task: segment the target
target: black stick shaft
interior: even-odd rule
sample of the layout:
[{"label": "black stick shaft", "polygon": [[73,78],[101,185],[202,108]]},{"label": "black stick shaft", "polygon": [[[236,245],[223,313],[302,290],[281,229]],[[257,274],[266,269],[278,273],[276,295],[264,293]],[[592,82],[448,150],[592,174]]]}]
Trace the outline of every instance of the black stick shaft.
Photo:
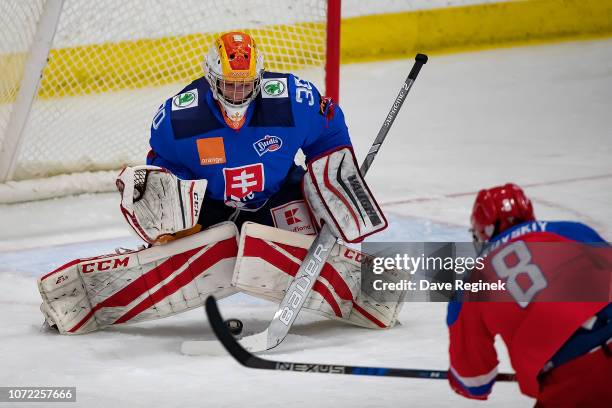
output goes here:
[{"label": "black stick shaft", "polygon": [[[247,351],[240,345],[229,331],[223,320],[214,297],[210,296],[206,301],[205,307],[208,318],[214,333],[229,353],[241,364],[249,368],[284,371],[352,375],[359,375],[431,379],[448,379],[448,371],[398,368],[374,367],[304,363],[281,361],[273,361],[261,358]],[[515,375],[502,373],[496,376],[496,381],[515,381]]]},{"label": "black stick shaft", "polygon": [[399,111],[405,100],[423,65],[427,63],[428,57],[423,54],[417,54],[414,64],[411,71],[405,81],[380,129],[376,138],[365,158],[360,168],[360,171],[363,176],[367,173],[373,162],[392,125],[396,118]]}]

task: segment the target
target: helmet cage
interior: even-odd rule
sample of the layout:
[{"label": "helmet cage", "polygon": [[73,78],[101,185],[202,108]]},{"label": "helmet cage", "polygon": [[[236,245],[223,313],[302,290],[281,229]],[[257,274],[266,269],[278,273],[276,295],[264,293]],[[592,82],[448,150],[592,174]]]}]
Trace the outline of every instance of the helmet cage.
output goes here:
[{"label": "helmet cage", "polygon": [[[214,98],[226,105],[233,108],[241,108],[246,106],[256,98],[260,90],[261,76],[262,73],[254,78],[242,78],[238,79],[218,74],[209,68],[207,71],[207,78],[212,90]],[[248,88],[252,88],[246,92],[243,91]]]}]

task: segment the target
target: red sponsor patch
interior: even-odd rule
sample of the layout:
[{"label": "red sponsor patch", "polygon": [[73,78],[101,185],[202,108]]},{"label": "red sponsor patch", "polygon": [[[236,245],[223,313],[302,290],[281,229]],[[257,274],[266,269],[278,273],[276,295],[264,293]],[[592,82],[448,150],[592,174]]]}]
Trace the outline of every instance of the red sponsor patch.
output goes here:
[{"label": "red sponsor patch", "polygon": [[297,223],[301,221],[296,214],[298,211],[297,207],[284,212],[285,219],[288,225],[292,225]]},{"label": "red sponsor patch", "polygon": [[271,209],[272,216],[275,227],[285,230],[309,235],[313,235],[317,232],[314,227],[309,213],[304,200],[296,200]]},{"label": "red sponsor patch", "polygon": [[225,201],[246,201],[254,198],[254,193],[263,191],[265,183],[263,164],[259,163],[250,165],[234,168],[223,168],[225,183]]}]

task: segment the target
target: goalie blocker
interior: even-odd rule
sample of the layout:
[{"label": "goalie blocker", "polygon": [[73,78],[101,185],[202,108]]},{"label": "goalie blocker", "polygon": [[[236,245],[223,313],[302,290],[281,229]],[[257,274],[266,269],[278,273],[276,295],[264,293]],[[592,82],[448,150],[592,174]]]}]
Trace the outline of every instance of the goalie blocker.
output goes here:
[{"label": "goalie blocker", "polygon": [[353,243],[360,242],[366,237],[387,228],[388,223],[378,204],[372,195],[360,172],[353,150],[349,147],[343,147],[327,153],[313,160],[308,163],[308,170],[303,180],[303,188],[304,196],[307,202],[319,228],[325,223],[329,226],[334,235],[346,242]]},{"label": "goalie blocker", "polygon": [[[40,278],[38,284],[43,302],[41,308],[48,324],[63,334],[81,334],[101,329],[110,325],[143,321],[167,317],[202,305],[209,294],[220,299],[240,291],[257,297],[279,302],[299,267],[314,237],[247,222],[243,226],[239,241],[235,225],[228,222],[166,244],[136,251],[75,260]],[[361,291],[360,260],[364,255],[337,243],[305,303],[306,309],[326,317],[369,328],[388,328],[394,325],[401,307],[401,302],[378,303]]]}]

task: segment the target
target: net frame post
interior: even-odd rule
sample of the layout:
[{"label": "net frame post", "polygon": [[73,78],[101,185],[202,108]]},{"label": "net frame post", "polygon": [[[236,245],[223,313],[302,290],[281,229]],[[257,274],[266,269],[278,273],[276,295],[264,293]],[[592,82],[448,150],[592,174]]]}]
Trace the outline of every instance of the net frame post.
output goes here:
[{"label": "net frame post", "polygon": [[46,65],[48,57],[53,41],[63,6],[65,0],[47,0],[42,11],[37,27],[35,36],[25,64],[24,76],[21,82],[5,133],[4,139],[0,148],[0,182],[11,181],[22,143],[22,135],[28,119],[32,105],[37,94],[41,78]]},{"label": "net frame post", "polygon": [[325,94],[333,99],[334,101],[339,102],[340,54],[340,38],[341,16],[341,0],[328,0],[327,9],[326,40],[325,82]]}]

